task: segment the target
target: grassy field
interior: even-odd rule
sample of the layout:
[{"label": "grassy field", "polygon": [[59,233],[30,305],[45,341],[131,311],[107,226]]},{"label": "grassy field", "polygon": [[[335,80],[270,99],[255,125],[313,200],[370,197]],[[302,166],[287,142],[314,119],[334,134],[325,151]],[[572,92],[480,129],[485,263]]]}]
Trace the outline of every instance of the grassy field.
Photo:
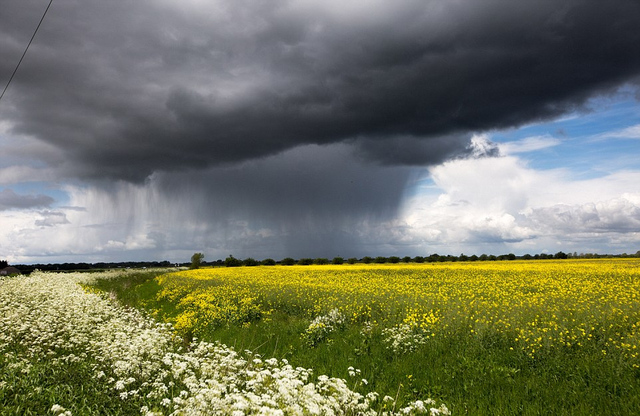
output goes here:
[{"label": "grassy field", "polygon": [[[636,259],[601,259],[383,265],[271,266],[202,269],[172,273],[136,272],[87,275],[42,274],[25,283],[9,278],[0,284],[1,367],[0,414],[63,414],[54,404],[73,410],[73,414],[213,414],[211,409],[196,413],[189,404],[213,392],[220,414],[270,414],[250,406],[237,408],[259,384],[265,396],[277,396],[272,379],[256,381],[257,373],[286,374],[300,389],[278,402],[259,405],[271,409],[286,409],[284,414],[314,414],[317,404],[304,404],[304,412],[291,403],[312,403],[304,392],[312,387],[330,395],[316,403],[340,403],[340,411],[321,407],[323,414],[420,412],[427,397],[437,402],[426,406],[425,412],[443,402],[454,415],[547,415],[640,414],[640,261]],[[241,373],[243,382],[226,375],[207,376],[238,391],[242,399],[188,382],[173,369],[206,359],[232,374]],[[19,306],[31,302],[21,314],[34,315],[31,324],[17,323]],[[54,334],[35,336],[31,325],[40,328],[43,324]],[[87,329],[70,346],[65,347],[78,327]],[[69,299],[90,299],[93,306],[77,306]],[[219,350],[240,360],[231,364],[219,357]],[[229,347],[210,347],[218,340]],[[200,380],[204,375],[197,371],[190,376]],[[320,389],[321,383],[333,383],[331,388]],[[294,373],[310,367],[314,373]],[[80,385],[85,390],[78,397],[76,389]],[[106,331],[98,321],[110,323]],[[164,347],[138,347],[147,343]]]},{"label": "grassy field", "polygon": [[429,396],[445,403],[454,414],[502,414],[509,415],[568,414],[640,414],[640,298],[640,262],[636,259],[576,260],[388,265],[286,266],[201,269],[159,276],[153,279],[101,281],[97,287],[120,298],[126,304],[145,309],[158,320],[172,323],[183,339],[219,340],[239,350],[249,349],[269,357],[285,358],[295,366],[312,367],[317,373],[349,379],[349,368],[357,369],[368,384],[354,382],[354,388],[363,392],[372,390],[398,399],[398,406]]}]

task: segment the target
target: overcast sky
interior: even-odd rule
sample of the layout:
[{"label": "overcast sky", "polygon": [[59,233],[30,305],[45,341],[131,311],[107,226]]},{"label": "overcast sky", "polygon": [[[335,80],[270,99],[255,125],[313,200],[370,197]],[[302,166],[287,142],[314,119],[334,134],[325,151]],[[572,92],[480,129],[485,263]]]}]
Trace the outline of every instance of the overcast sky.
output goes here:
[{"label": "overcast sky", "polygon": [[[0,104],[0,257],[15,263],[145,260],[187,261],[196,250],[210,260],[228,256],[262,258],[453,254],[569,252],[634,253],[640,249],[640,2],[628,0],[592,1],[402,0],[394,1],[272,0],[137,0],[55,0]],[[0,10],[0,88],[4,88],[46,8],[47,0],[3,0]]]}]

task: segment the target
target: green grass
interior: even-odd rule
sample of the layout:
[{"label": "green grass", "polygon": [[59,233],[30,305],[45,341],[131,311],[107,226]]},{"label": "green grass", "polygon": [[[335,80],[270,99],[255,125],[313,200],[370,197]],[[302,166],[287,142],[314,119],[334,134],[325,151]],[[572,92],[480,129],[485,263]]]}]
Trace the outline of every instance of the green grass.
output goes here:
[{"label": "green grass", "polygon": [[[558,348],[532,358],[522,351],[510,350],[511,342],[497,334],[482,337],[469,335],[466,331],[433,338],[413,352],[402,355],[395,354],[383,346],[381,328],[375,329],[368,338],[361,334],[362,325],[351,323],[314,348],[305,345],[301,335],[309,325],[309,318],[294,311],[275,311],[267,319],[242,326],[232,325],[215,328],[199,335],[202,340],[218,340],[240,351],[248,349],[267,357],[285,358],[293,365],[313,369],[316,375],[324,374],[347,379],[351,387],[362,392],[374,391],[400,399],[399,405],[408,401],[430,397],[446,404],[454,415],[591,415],[599,414],[640,415],[640,371],[632,368],[614,356],[604,356],[597,344],[574,348]],[[145,309],[160,319],[170,319],[177,314],[176,305],[166,302],[158,302],[155,298],[160,288],[154,280],[155,273],[142,273],[132,277],[100,282],[95,286],[115,295],[126,305]],[[350,365],[363,371],[356,379],[349,377],[347,369]],[[368,386],[359,381],[362,377],[368,381]]]},{"label": "green grass", "polygon": [[33,416],[50,415],[52,406],[57,404],[72,412],[73,415],[130,415],[139,413],[140,405],[133,400],[123,402],[112,389],[105,389],[103,381],[94,379],[94,372],[91,367],[92,363],[86,360],[79,362],[55,365],[49,360],[36,360],[24,361],[18,366],[6,357],[0,355],[0,416]]},{"label": "green grass", "polygon": [[375,334],[369,342],[364,342],[357,326],[338,333],[316,348],[307,348],[299,337],[308,324],[308,320],[275,316],[272,322],[260,322],[248,328],[220,328],[206,335],[206,339],[217,339],[240,350],[250,349],[264,355],[287,359],[295,366],[312,367],[316,375],[323,374],[349,379],[347,368],[351,366],[362,370],[361,377],[368,380],[368,386],[360,384],[355,389],[364,392],[374,390],[383,395],[398,396],[402,402],[430,397],[443,401],[457,415],[545,415],[549,414],[576,415],[611,414],[622,415],[634,415],[640,412],[639,379],[637,371],[602,358],[600,351],[582,349],[577,353],[562,351],[533,360],[521,353],[511,351],[498,341],[481,343],[466,334],[456,338],[436,339],[412,353],[396,356],[383,346],[380,333]]}]

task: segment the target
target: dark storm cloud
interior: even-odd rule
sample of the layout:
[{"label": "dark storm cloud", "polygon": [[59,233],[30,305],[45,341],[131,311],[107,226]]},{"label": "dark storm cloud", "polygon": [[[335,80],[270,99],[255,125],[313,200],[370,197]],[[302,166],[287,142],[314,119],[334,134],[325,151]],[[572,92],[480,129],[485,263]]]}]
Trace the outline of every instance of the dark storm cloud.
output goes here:
[{"label": "dark storm cloud", "polygon": [[142,184],[113,182],[108,186],[73,191],[72,203],[76,206],[86,207],[87,216],[66,212],[76,231],[78,218],[83,217],[82,233],[99,236],[101,243],[95,242],[96,247],[109,241],[140,241],[140,236],[169,251],[178,250],[207,252],[207,256],[270,257],[328,257],[372,254],[372,246],[380,244],[371,236],[380,237],[386,223],[393,221],[412,169],[404,166],[376,166],[354,159],[350,146],[341,144],[326,146],[310,145],[293,149],[280,154],[233,165],[217,166],[197,171],[159,172],[152,175]]},{"label": "dark storm cloud", "polygon": [[232,216],[243,218],[256,218],[260,212],[267,223],[301,223],[306,218],[323,218],[329,221],[338,221],[334,213],[339,212],[341,216],[350,220],[365,215],[376,215],[381,212],[395,212],[397,202],[405,190],[405,181],[410,172],[409,168],[399,167],[373,168],[364,164],[354,162],[348,147],[343,145],[328,146],[310,146],[294,149],[266,159],[247,162],[233,166],[216,167],[203,172],[187,172],[153,176],[162,193],[186,197],[200,190],[204,210],[198,215],[207,216],[207,220]]},{"label": "dark storm cloud", "polygon": [[[217,246],[219,237],[224,236],[224,244],[239,255],[268,256],[286,255],[302,257],[335,256],[353,252],[368,238],[360,235],[367,232],[366,225],[390,220],[395,214],[403,194],[410,169],[403,167],[373,167],[354,161],[349,149],[346,145],[308,146],[294,149],[272,157],[231,166],[214,167],[202,172],[188,172],[154,175],[150,183],[162,198],[160,205],[170,204],[179,215],[216,232],[205,232],[205,246]],[[168,201],[188,201],[188,207],[183,207],[181,203]]]},{"label": "dark storm cloud", "polygon": [[[635,1],[430,1],[364,2],[228,1],[207,2],[59,0],[54,3],[12,86],[0,105],[0,117],[13,123],[14,131],[30,135],[64,150],[81,175],[139,180],[156,171],[231,164],[274,154],[304,144],[353,143],[362,155],[387,164],[430,164],[464,152],[471,132],[519,125],[582,108],[589,96],[609,93],[624,83],[637,82],[640,71],[640,3]],[[7,0],[0,11],[0,79],[7,80],[46,5],[37,0]]]},{"label": "dark storm cloud", "polygon": [[23,209],[49,207],[54,201],[54,199],[48,196],[39,194],[40,195],[21,195],[16,193],[11,189],[6,188],[0,191],[0,211],[14,209]]}]

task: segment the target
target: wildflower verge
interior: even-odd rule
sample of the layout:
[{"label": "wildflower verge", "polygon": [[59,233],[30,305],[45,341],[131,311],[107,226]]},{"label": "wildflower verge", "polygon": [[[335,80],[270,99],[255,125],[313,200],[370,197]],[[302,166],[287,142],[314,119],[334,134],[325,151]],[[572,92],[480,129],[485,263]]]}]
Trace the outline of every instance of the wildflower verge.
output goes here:
[{"label": "wildflower verge", "polygon": [[[387,411],[376,405],[377,393],[363,395],[350,389],[345,380],[321,375],[315,378],[311,369],[294,368],[286,360],[266,359],[249,351],[239,353],[219,343],[194,342],[188,350],[183,349],[181,339],[175,336],[171,325],[158,323],[136,310],[125,308],[103,296],[83,291],[80,285],[89,283],[94,279],[120,276],[122,272],[107,272],[99,274],[60,274],[36,272],[29,277],[3,279],[0,283],[0,352],[2,408],[23,414],[92,414],[130,414],[131,407],[145,416],[162,415],[254,414],[269,415],[351,415],[450,414],[444,405],[437,406],[432,400],[416,401],[403,408]],[[78,404],[83,398],[49,389],[33,393],[38,396],[39,409],[30,409],[27,404],[15,404],[15,397],[5,392],[16,391],[19,380],[29,380],[45,366],[55,369],[76,370],[77,386],[90,379],[97,393],[95,397],[114,397],[126,406],[114,405],[107,409],[89,410],[100,403],[97,398],[89,407]]]}]

